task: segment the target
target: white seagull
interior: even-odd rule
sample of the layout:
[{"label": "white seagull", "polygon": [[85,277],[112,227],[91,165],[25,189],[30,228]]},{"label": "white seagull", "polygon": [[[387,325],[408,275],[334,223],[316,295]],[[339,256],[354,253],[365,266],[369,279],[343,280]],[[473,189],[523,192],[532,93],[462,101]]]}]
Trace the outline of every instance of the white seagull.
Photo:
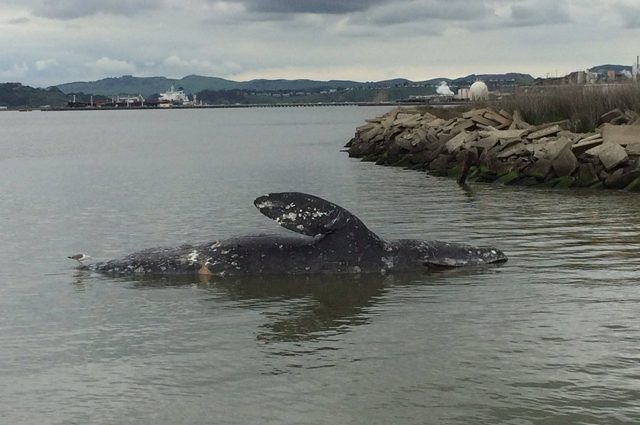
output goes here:
[{"label": "white seagull", "polygon": [[91,257],[83,253],[79,253],[71,256],[68,256],[67,258],[78,261],[79,265],[84,267],[83,261],[87,261],[87,260],[91,259]]}]

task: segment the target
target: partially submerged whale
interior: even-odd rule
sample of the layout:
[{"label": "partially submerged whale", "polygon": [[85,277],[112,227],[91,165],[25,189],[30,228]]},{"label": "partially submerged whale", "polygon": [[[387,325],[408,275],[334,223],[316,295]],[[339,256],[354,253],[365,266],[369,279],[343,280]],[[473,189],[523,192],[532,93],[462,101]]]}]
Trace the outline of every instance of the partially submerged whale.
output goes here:
[{"label": "partially submerged whale", "polygon": [[283,227],[299,234],[294,236],[264,235],[238,237],[197,245],[185,245],[175,248],[157,248],[140,251],[119,259],[88,266],[91,270],[110,275],[174,275],[197,274],[226,276],[290,274],[294,275],[411,272],[443,267],[455,267],[503,262],[508,259],[499,249],[436,241],[425,241],[408,239],[385,241],[371,231],[355,216],[342,207],[315,196],[297,192],[284,192],[265,195],[257,198],[254,203],[261,213],[274,220]]}]

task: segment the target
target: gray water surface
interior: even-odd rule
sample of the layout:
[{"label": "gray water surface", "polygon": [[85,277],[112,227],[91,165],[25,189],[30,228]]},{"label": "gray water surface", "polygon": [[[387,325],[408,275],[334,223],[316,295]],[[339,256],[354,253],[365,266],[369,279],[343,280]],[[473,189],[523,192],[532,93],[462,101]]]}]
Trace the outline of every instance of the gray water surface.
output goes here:
[{"label": "gray water surface", "polygon": [[[211,110],[0,113],[0,424],[611,424],[640,422],[640,239],[639,196],[620,192],[552,191],[474,184],[466,191],[451,180],[352,160],[339,151],[358,125],[386,109],[336,107]],[[263,193],[290,190],[310,192],[347,207],[382,237],[436,239],[498,246],[511,258],[505,265],[417,275],[212,280],[186,279],[110,279],[79,270],[65,256],[84,251],[100,261],[141,249],[206,241],[250,232],[277,231],[277,225],[255,210],[251,201]]]}]

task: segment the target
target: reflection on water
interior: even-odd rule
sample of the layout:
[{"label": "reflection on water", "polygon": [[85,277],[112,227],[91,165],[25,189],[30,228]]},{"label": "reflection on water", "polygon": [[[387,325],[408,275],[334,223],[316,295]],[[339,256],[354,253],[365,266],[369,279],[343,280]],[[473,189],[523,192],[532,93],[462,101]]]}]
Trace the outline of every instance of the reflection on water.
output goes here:
[{"label": "reflection on water", "polygon": [[[203,301],[211,301],[214,306],[222,302],[232,303],[236,308],[253,309],[263,309],[272,303],[277,308],[265,315],[265,323],[260,325],[257,339],[264,342],[286,342],[308,341],[348,332],[355,326],[370,323],[369,309],[389,291],[398,285],[442,285],[452,278],[466,278],[494,273],[501,264],[490,265],[459,268],[444,268],[427,273],[406,273],[399,275],[369,274],[297,276],[254,276],[226,278],[202,275],[197,276],[137,277],[115,278],[100,277],[88,269],[80,268],[73,274],[74,280],[72,285],[79,290],[85,290],[85,284],[90,285],[98,279],[119,281],[131,288],[138,289],[193,287],[210,294],[212,298],[203,297]],[[472,280],[463,284],[474,284]]]},{"label": "reflection on water", "polygon": [[[282,341],[306,341],[347,332],[354,326],[368,323],[366,312],[385,291],[385,286],[392,282],[394,278],[377,275],[362,275],[360,276],[325,276],[295,277],[290,276],[229,279],[213,278],[201,278],[198,287],[213,294],[211,301],[218,304],[222,300],[232,302],[238,308],[254,309],[267,307],[271,304],[278,306],[264,315],[265,323],[261,324],[257,331],[257,339],[266,343]],[[159,280],[138,280],[132,283],[134,287],[154,287],[186,284],[184,279],[168,278]]]},{"label": "reflection on water", "polygon": [[[12,137],[0,139],[0,342],[0,423],[155,424],[339,423],[360,424],[536,424],[639,423],[640,335],[638,277],[640,273],[640,196],[619,192],[555,191],[473,184],[462,188],[452,180],[350,160],[338,151],[364,119],[379,112],[354,108],[303,108],[287,111],[268,110],[20,114],[0,114],[0,123]],[[504,265],[406,275],[231,279],[113,279],[77,269],[66,256],[83,250],[101,261],[146,248],[202,242],[250,232],[274,231],[278,226],[255,210],[251,201],[262,193],[289,190],[311,192],[344,206],[384,238],[436,239],[500,247],[510,258]]]}]

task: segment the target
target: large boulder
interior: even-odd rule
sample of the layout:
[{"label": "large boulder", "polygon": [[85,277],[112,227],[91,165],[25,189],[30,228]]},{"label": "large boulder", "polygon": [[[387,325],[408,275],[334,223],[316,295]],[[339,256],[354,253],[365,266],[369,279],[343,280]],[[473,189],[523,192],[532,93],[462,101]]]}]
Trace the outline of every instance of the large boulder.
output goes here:
[{"label": "large boulder", "polygon": [[604,166],[606,170],[611,170],[628,160],[628,155],[624,148],[618,144],[610,143],[605,143],[586,151],[586,154],[598,158]]},{"label": "large boulder", "polygon": [[602,137],[605,144],[612,143],[624,146],[635,144],[640,144],[640,126],[632,125],[620,125],[604,124],[601,130],[602,132]]},{"label": "large boulder", "polygon": [[579,164],[577,159],[571,149],[573,141],[564,137],[562,137],[554,142],[550,143],[552,150],[555,150],[554,155],[550,157],[553,170],[558,177],[571,176],[578,166]]},{"label": "large boulder", "polygon": [[575,155],[579,155],[587,151],[592,148],[597,146],[603,143],[603,137],[599,134],[594,134],[582,138],[572,145],[571,149]]}]

